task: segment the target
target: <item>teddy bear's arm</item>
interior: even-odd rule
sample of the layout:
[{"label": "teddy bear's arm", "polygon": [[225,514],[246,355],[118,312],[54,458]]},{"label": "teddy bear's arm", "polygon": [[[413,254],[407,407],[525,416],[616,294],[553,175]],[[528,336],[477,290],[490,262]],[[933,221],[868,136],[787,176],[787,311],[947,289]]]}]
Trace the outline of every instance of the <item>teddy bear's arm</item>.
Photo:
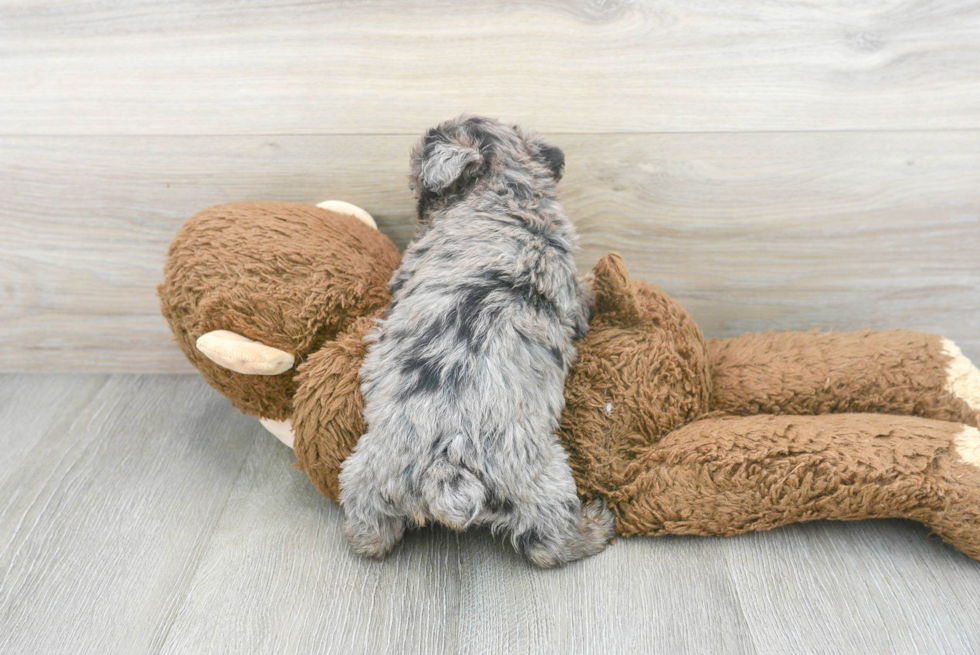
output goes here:
[{"label": "teddy bear's arm", "polygon": [[335,501],[339,498],[339,476],[342,463],[350,454],[366,427],[363,416],[364,402],[360,387],[359,373],[367,347],[364,337],[374,325],[374,317],[364,317],[358,320],[335,340],[327,343],[300,365],[297,377],[298,387],[293,400],[293,414],[294,448],[300,469],[306,472],[319,491]]},{"label": "teddy bear's arm", "polygon": [[617,531],[624,536],[666,534],[729,535],[817,519],[854,520],[869,518],[907,518],[927,524],[947,541],[974,558],[980,559],[980,433],[972,426],[921,418],[872,414],[841,414],[822,416],[772,416],[728,417],[700,420],[673,431],[629,465],[628,482],[607,497],[617,516]]},{"label": "teddy bear's arm", "polygon": [[980,372],[951,341],[935,335],[905,330],[891,330],[879,332],[768,332],[708,341],[708,352],[712,383],[712,410],[735,415],[773,414],[822,414],[848,412],[868,412],[914,416],[952,421],[977,426],[980,407]]}]

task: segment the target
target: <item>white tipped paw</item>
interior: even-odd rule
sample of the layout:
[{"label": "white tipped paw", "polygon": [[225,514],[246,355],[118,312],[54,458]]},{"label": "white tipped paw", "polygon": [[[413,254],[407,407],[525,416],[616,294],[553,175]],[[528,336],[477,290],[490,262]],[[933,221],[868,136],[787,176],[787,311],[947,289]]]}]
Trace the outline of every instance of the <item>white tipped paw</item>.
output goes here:
[{"label": "white tipped paw", "polygon": [[352,548],[357,554],[374,559],[381,559],[391,551],[402,539],[405,529],[404,521],[389,518],[385,518],[375,523],[370,524],[353,520],[348,516],[345,525],[345,534]]},{"label": "white tipped paw", "polygon": [[951,358],[947,371],[947,382],[946,387],[947,391],[964,401],[976,412],[980,413],[980,370],[965,356],[954,342],[948,339],[943,339],[943,352]]},{"label": "white tipped paw", "polygon": [[963,461],[976,467],[980,467],[980,430],[971,426],[964,426],[963,430],[954,437],[954,445],[957,453]]}]

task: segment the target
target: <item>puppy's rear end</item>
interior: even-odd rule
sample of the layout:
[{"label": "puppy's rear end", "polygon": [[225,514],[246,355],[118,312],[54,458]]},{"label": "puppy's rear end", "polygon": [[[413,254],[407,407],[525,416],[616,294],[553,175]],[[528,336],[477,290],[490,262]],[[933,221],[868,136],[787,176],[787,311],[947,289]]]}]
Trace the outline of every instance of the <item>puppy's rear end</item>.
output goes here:
[{"label": "puppy's rear end", "polygon": [[488,119],[463,116],[430,130],[413,152],[413,184],[419,199],[419,232],[391,281],[394,301],[361,370],[369,430],[345,464],[341,480],[347,535],[357,552],[380,557],[398,542],[407,524],[435,520],[459,530],[479,523],[510,534],[516,548],[540,566],[554,566],[600,552],[613,535],[613,516],[600,500],[582,508],[567,460],[555,434],[564,404],[564,380],[576,354],[572,339],[586,333],[590,312],[589,289],[579,287],[573,260],[575,232],[556,201],[554,188],[564,165],[563,153],[535,136]]}]

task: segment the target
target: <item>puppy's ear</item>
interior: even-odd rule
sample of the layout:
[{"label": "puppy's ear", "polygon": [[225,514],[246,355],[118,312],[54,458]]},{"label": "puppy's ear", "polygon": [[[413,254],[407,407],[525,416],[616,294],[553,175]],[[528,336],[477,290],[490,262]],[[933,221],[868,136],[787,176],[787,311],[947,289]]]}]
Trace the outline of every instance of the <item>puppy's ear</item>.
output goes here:
[{"label": "puppy's ear", "polygon": [[476,141],[468,138],[459,138],[461,135],[448,135],[436,129],[429,132],[413,153],[413,176],[418,186],[431,192],[440,193],[459,180],[470,166],[475,168],[484,162]]},{"label": "puppy's ear", "polygon": [[556,182],[560,180],[563,174],[565,163],[565,157],[563,152],[560,148],[546,144],[541,150],[541,155],[545,163],[553,173]]},{"label": "puppy's ear", "polygon": [[563,151],[559,148],[548,143],[542,139],[539,138],[534,140],[534,157],[548,168],[552,173],[556,182],[560,180],[563,174],[565,162],[565,157]]}]

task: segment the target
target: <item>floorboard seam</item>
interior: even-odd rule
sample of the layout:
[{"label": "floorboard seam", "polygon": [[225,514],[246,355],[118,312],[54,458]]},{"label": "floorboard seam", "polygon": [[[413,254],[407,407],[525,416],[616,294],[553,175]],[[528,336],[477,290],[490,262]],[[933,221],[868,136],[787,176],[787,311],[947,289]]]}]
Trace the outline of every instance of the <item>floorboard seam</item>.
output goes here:
[{"label": "floorboard seam", "polygon": [[754,653],[758,655],[762,653],[756,640],[751,627],[748,622],[747,618],[740,594],[732,572],[731,563],[727,551],[723,556],[726,571],[731,588],[745,631],[752,646]]},{"label": "floorboard seam", "polygon": [[256,438],[254,435],[243,455],[239,469],[230,485],[229,491],[223,504],[215,519],[207,537],[202,540],[202,546],[197,554],[197,561],[188,577],[181,599],[174,607],[170,614],[170,619],[160,640],[159,647],[150,651],[155,655],[162,653],[169,639],[171,631],[181,611],[186,604],[189,592],[192,587],[205,556],[208,551],[217,531],[218,527],[237,486],[247,463],[250,455],[255,446]]}]

